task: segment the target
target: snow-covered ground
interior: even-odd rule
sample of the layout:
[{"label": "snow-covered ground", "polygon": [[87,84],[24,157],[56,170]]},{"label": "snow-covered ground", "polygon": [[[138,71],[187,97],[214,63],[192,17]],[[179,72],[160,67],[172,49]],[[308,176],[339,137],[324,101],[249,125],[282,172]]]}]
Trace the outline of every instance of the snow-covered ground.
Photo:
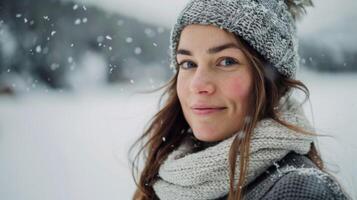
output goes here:
[{"label": "snow-covered ground", "polygon": [[94,90],[79,94],[43,92],[34,93],[19,97],[7,98],[2,97],[0,101],[0,193],[0,199],[15,200],[44,200],[113,199],[129,199],[134,187],[131,177],[126,156],[128,148],[143,129],[144,125],[154,111],[156,99],[155,95],[132,95],[126,91],[130,87],[124,86],[125,90],[121,87],[109,88],[102,90]]},{"label": "snow-covered ground", "polygon": [[[93,200],[130,199],[135,187],[131,177],[127,156],[128,148],[141,133],[145,125],[156,110],[159,93],[147,94],[141,94],[136,92],[143,87],[139,83],[126,86],[115,86],[79,92],[45,92],[39,89],[16,97],[0,97],[0,199],[13,200],[76,200],[80,199]],[[338,178],[353,196],[357,199],[354,190],[357,184],[357,173],[352,166],[357,154],[357,147],[355,131],[357,127],[357,95],[355,86],[357,85],[357,74],[317,74],[313,72],[303,71],[298,77],[305,82],[311,91],[311,102],[313,110],[315,126],[321,134],[330,134],[333,138],[321,137],[319,146],[326,161],[328,167],[334,171],[339,170],[337,174]],[[312,120],[309,103],[304,108]]]}]

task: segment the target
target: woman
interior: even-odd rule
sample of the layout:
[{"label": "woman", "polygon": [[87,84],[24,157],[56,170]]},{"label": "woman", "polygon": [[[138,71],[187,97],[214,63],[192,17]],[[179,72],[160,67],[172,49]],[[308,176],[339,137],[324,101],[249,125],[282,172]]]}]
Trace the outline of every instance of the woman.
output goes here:
[{"label": "woman", "polygon": [[[145,152],[145,163],[140,175],[134,199],[347,199],[336,181],[324,171],[324,165],[315,146],[316,134],[303,113],[301,104],[291,96],[294,89],[304,91],[307,100],[310,93],[303,83],[294,79],[298,63],[297,43],[295,21],[304,11],[304,5],[312,5],[311,1],[299,1],[265,0],[191,0],[180,14],[171,34],[171,56],[172,66],[176,69],[174,77],[168,83],[164,94],[165,102],[161,109],[154,117],[145,133],[138,141],[145,142],[139,153]],[[132,164],[137,167],[136,162]],[[137,162],[140,154],[136,158]]]}]

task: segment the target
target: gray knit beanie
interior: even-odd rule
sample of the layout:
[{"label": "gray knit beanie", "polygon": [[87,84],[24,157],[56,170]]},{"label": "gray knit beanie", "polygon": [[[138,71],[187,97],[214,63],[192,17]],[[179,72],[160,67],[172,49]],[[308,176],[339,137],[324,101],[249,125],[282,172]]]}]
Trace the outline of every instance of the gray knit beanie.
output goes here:
[{"label": "gray knit beanie", "polygon": [[176,57],[176,52],[181,32],[185,26],[192,24],[199,24],[214,25],[237,35],[244,40],[259,53],[279,71],[283,75],[287,77],[294,78],[299,63],[298,44],[296,33],[295,19],[301,16],[302,13],[305,12],[304,6],[312,6],[311,0],[191,0],[181,12],[178,17],[177,21],[171,32],[170,51],[171,49],[171,67],[176,68],[177,64]]}]

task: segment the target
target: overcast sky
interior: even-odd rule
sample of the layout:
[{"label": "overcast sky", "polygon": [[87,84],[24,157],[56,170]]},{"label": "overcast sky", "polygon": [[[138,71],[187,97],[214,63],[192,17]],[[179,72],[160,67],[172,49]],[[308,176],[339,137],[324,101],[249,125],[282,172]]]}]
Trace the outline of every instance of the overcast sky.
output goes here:
[{"label": "overcast sky", "polygon": [[[112,12],[117,12],[134,17],[142,21],[148,22],[167,27],[171,27],[180,11],[189,0],[111,0],[76,0],[80,3],[96,5]],[[346,18],[353,19],[354,25],[357,20],[357,0],[314,0],[315,7],[308,9],[308,15],[300,22],[298,24],[300,34],[305,34],[312,33],[328,26],[331,26],[342,21]]]}]

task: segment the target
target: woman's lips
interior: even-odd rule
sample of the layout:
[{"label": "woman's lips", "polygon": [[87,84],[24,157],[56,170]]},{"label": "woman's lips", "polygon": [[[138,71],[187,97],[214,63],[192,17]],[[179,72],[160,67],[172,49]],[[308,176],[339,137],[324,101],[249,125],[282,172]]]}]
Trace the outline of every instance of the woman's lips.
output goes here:
[{"label": "woman's lips", "polygon": [[221,107],[211,108],[210,107],[206,108],[201,108],[203,107],[197,108],[194,107],[192,108],[193,112],[194,113],[198,115],[206,115],[211,114],[222,111],[222,110],[226,109],[225,107]]}]

